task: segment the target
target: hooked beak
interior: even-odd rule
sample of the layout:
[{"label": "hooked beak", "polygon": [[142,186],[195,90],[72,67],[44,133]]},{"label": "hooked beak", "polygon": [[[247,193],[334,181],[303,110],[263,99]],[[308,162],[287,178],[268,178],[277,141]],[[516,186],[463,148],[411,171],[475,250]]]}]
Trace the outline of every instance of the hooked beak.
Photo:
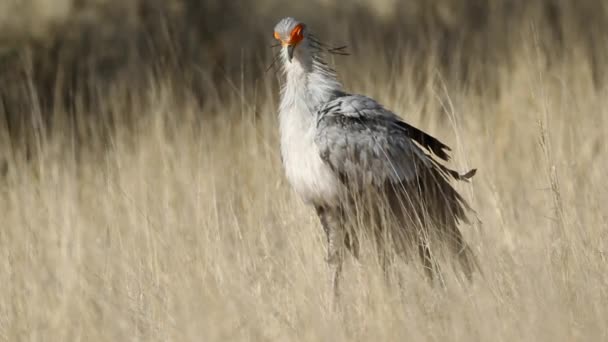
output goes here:
[{"label": "hooked beak", "polygon": [[295,44],[291,45],[287,45],[288,58],[289,62],[291,62],[293,58],[294,51],[296,46]]}]

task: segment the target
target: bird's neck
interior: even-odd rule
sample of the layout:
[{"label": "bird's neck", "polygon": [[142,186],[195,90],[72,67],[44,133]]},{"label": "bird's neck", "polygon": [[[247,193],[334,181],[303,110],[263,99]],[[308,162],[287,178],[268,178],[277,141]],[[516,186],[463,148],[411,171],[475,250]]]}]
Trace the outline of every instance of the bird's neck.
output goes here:
[{"label": "bird's neck", "polygon": [[310,115],[313,116],[317,108],[321,105],[343,94],[343,89],[341,84],[338,80],[335,72],[322,60],[321,56],[302,48],[300,51],[296,50],[296,54],[291,62],[284,60],[284,67],[286,78],[286,82],[282,91],[281,102],[281,111],[290,107],[297,106],[307,109]]}]

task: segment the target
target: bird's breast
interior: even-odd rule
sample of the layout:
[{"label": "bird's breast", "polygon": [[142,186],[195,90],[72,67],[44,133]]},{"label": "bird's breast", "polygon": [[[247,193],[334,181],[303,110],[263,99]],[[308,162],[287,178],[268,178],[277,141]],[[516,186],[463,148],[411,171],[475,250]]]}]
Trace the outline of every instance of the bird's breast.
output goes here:
[{"label": "bird's breast", "polygon": [[304,109],[298,110],[292,109],[280,113],[281,151],[286,177],[293,188],[306,203],[317,205],[337,205],[340,193],[343,189],[340,181],[329,167],[321,159],[318,148],[314,141],[316,126],[311,113]]}]

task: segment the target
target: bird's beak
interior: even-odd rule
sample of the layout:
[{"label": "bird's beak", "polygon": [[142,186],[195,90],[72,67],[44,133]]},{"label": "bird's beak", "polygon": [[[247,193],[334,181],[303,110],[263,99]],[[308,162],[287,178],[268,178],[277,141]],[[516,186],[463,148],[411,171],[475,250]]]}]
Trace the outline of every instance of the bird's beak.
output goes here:
[{"label": "bird's beak", "polygon": [[291,62],[293,58],[294,51],[296,46],[295,44],[291,45],[287,45],[288,58],[289,62]]}]

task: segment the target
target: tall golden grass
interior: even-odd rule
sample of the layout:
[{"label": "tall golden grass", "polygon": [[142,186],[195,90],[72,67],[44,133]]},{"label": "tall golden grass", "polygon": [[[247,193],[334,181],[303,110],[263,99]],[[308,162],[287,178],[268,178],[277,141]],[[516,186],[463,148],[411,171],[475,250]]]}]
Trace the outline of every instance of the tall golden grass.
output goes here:
[{"label": "tall golden grass", "polygon": [[[319,9],[267,0],[254,14],[266,13],[261,23],[234,23],[226,32],[246,26],[257,48],[244,40],[242,49],[231,40],[217,46],[230,62],[220,66],[210,57],[196,64],[197,49],[184,53],[185,37],[174,38],[171,24],[153,34],[164,44],[156,57],[147,55],[141,64],[132,56],[109,77],[90,57],[91,69],[71,69],[86,64],[77,56],[98,56],[96,45],[83,52],[83,42],[67,43],[56,37],[49,43],[31,41],[3,56],[0,113],[0,193],[0,340],[112,341],[351,340],[474,341],[598,341],[608,339],[608,242],[606,133],[608,129],[608,90],[601,60],[606,51],[601,28],[607,9],[602,3],[532,1],[507,13],[490,6],[489,22],[477,29],[470,23],[477,1],[463,1],[457,12],[449,2],[410,2],[418,5],[374,14],[319,2]],[[283,176],[278,149],[276,113],[279,76],[262,70],[270,64],[269,38],[274,21],[286,13],[307,21],[330,42],[351,44],[351,56],[331,58],[348,90],[374,97],[408,121],[450,144],[454,150],[453,168],[479,168],[478,176],[459,189],[475,208],[481,223],[462,228],[484,271],[470,283],[459,281],[459,274],[445,272],[446,287],[429,285],[418,263],[398,263],[394,269],[401,282],[389,285],[373,259],[347,260],[341,307],[332,311],[327,281],[324,237],[315,214],[292,193]],[[398,18],[438,24],[438,18],[451,23],[418,30]],[[546,14],[553,3],[558,14],[553,25]],[[585,28],[580,13],[597,13]]]}]

